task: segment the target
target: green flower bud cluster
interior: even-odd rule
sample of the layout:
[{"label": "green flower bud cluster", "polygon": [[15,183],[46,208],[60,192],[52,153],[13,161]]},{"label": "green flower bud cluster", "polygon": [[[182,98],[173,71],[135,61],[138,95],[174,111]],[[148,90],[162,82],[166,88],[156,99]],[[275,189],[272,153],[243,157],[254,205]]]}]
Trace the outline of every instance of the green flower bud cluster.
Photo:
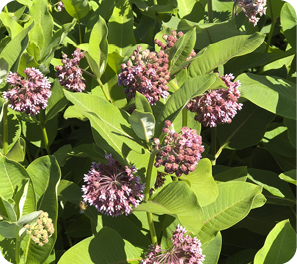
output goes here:
[{"label": "green flower bud cluster", "polygon": [[32,224],[27,224],[24,226],[27,230],[26,229],[27,234],[29,234],[31,239],[37,244],[40,246],[42,246],[47,243],[49,242],[48,238],[51,237],[55,230],[52,221],[52,219],[48,217],[48,213],[42,211],[42,212],[36,222]]}]

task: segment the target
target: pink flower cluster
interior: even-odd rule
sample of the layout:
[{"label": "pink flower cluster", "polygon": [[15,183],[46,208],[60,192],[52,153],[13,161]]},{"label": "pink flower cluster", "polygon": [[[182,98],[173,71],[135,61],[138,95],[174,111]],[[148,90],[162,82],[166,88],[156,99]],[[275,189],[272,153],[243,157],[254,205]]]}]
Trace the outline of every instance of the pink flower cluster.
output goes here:
[{"label": "pink flower cluster", "polygon": [[140,177],[135,176],[137,171],[134,166],[130,167],[126,166],[124,167],[110,155],[106,155],[108,162],[107,164],[93,163],[89,172],[85,175],[84,180],[87,184],[82,186],[82,190],[84,193],[83,200],[91,205],[94,205],[99,212],[115,217],[122,214],[129,215],[132,211],[132,206],[135,207],[141,202],[144,197],[142,193],[145,185],[140,183]]},{"label": "pink flower cluster", "polygon": [[26,230],[27,234],[29,234],[31,239],[37,244],[40,246],[42,246],[47,243],[49,242],[48,238],[51,237],[55,230],[52,221],[53,220],[47,216],[49,216],[47,212],[42,211],[39,217],[35,223],[30,225],[28,224],[25,225]]},{"label": "pink flower cluster", "polygon": [[61,9],[65,7],[62,1],[59,1],[57,5],[57,11],[59,12],[63,10]]},{"label": "pink flower cluster", "polygon": [[165,98],[169,95],[168,90],[167,82],[170,78],[170,75],[168,71],[169,66],[168,63],[168,55],[161,51],[157,53],[149,50],[142,50],[141,46],[138,46],[137,48],[130,57],[131,60],[126,63],[127,64],[122,64],[122,71],[118,77],[118,84],[119,86],[123,85],[127,87],[124,91],[127,95],[128,99],[130,99],[134,97],[137,91],[144,95],[147,99],[150,104],[153,105],[162,98]]},{"label": "pink flower cluster", "polygon": [[32,116],[38,114],[40,111],[40,109],[46,109],[47,105],[48,98],[52,95],[50,90],[51,86],[49,81],[47,77],[44,77],[42,73],[38,69],[32,68],[27,68],[23,71],[26,75],[26,79],[20,76],[16,73],[9,72],[8,76],[6,78],[6,82],[13,87],[6,92],[3,92],[3,98],[10,102],[9,107],[19,112],[24,112]]},{"label": "pink flower cluster", "polygon": [[258,13],[261,17],[266,11],[266,0],[238,0],[237,4],[242,10],[248,18],[250,22],[254,24],[255,27],[260,19],[257,15]]},{"label": "pink flower cluster", "polygon": [[171,239],[172,245],[169,249],[165,250],[161,249],[157,244],[150,247],[150,251],[146,255],[146,259],[141,262],[143,264],[159,264],[163,263],[170,264],[184,264],[188,263],[197,264],[202,264],[205,258],[202,254],[201,243],[196,237],[192,238],[190,235],[186,235],[187,231],[183,227],[178,225],[173,233],[173,237]]},{"label": "pink flower cluster", "polygon": [[[156,44],[167,54],[169,54],[170,49],[172,48],[179,38],[183,36],[184,35],[181,31],[177,33],[174,29],[169,36],[165,34],[163,36],[164,41],[165,39],[165,44],[161,41],[157,39],[155,39],[155,44]],[[189,60],[197,54],[195,53],[194,48],[189,56],[186,60],[187,61]],[[186,65],[185,69],[187,67]]]},{"label": "pink flower cluster", "polygon": [[233,82],[234,76],[230,74],[220,77],[229,89],[221,89],[209,90],[200,96],[190,100],[186,108],[192,112],[196,112],[195,120],[198,121],[206,127],[214,127],[218,125],[216,124],[231,123],[233,118],[237,114],[237,110],[242,110],[242,104],[237,102],[239,97],[240,97],[240,93],[237,88],[241,85],[239,81]]},{"label": "pink flower cluster", "polygon": [[197,134],[196,130],[190,128],[184,127],[182,128],[180,133],[176,133],[174,130],[170,130],[171,122],[166,119],[163,131],[165,134],[163,145],[161,145],[159,139],[155,138],[153,141],[156,150],[160,150],[159,151],[156,156],[155,167],[165,166],[164,171],[170,174],[176,173],[174,174],[179,177],[183,174],[187,175],[195,170],[198,162],[201,158],[201,154],[204,150],[204,146],[200,144],[202,144],[202,137]]},{"label": "pink flower cluster", "polygon": [[62,60],[63,66],[61,65],[56,66],[56,76],[59,77],[59,81],[61,85],[65,87],[66,89],[78,92],[82,92],[85,88],[86,87],[84,78],[82,76],[82,71],[79,67],[80,60],[84,57],[84,52],[83,52],[78,48],[77,48],[72,55],[74,59],[68,59],[66,54],[62,55],[63,59]]}]

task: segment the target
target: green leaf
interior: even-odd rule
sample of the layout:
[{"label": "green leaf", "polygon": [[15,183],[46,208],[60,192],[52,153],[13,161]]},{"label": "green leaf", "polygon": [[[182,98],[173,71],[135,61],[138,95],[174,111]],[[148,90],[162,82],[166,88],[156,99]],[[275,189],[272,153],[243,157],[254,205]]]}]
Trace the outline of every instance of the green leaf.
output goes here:
[{"label": "green leaf", "polygon": [[108,52],[108,45],[107,40],[108,30],[104,19],[100,16],[97,22],[94,26],[91,32],[89,42],[89,47],[88,52],[93,59],[94,59],[99,70],[100,75],[96,77],[100,78],[106,67]]},{"label": "green leaf", "polygon": [[196,28],[194,27],[193,29],[189,31],[184,35],[180,38],[178,40],[171,49],[169,53],[170,67],[169,71],[171,72],[169,73],[176,72],[177,72],[177,67],[183,63],[181,62],[185,62],[188,57],[191,53],[194,47],[196,40]]},{"label": "green leaf", "polygon": [[12,147],[7,154],[6,157],[12,160],[19,162],[23,162],[26,154],[25,151],[26,147],[26,143],[24,139],[20,137]]},{"label": "green leaf", "polygon": [[190,76],[193,77],[209,73],[220,65],[224,64],[232,58],[250,53],[260,46],[264,40],[264,35],[257,32],[252,35],[237,36],[222,40],[216,43],[210,45],[206,48],[201,51],[192,62],[189,67],[188,71]]},{"label": "green leaf", "polygon": [[67,264],[65,263],[79,264],[83,263],[85,264],[98,263],[102,264],[119,263],[138,263],[141,259],[140,257],[142,250],[133,246],[132,244],[122,238],[117,232],[110,228],[104,227],[94,236],[88,238],[83,240],[72,247],[63,254],[58,263],[59,264]]},{"label": "green leaf", "polygon": [[101,75],[100,71],[99,66],[93,57],[87,52],[85,52],[85,58],[86,58],[89,65],[92,71],[98,79]]},{"label": "green leaf", "polygon": [[285,181],[296,185],[296,170],[290,170],[292,171],[288,171],[280,174],[279,177],[281,179]]},{"label": "green leaf", "polygon": [[12,222],[17,222],[16,207],[14,200],[10,199],[7,200],[1,196],[0,197],[0,198],[4,206],[6,213],[6,215],[9,221]]},{"label": "green leaf", "polygon": [[285,124],[288,128],[288,138],[293,147],[297,148],[296,147],[296,121],[292,119],[284,118],[284,122]]},{"label": "green leaf", "polygon": [[256,252],[258,252],[254,249],[249,248],[245,249],[244,249],[237,252],[235,254],[228,258],[228,261],[225,263],[228,264],[249,264],[253,263],[253,260]]},{"label": "green leaf", "polygon": [[195,5],[196,1],[197,0],[177,0],[178,4],[178,13],[181,18],[186,16],[190,14],[192,11]]},{"label": "green leaf", "polygon": [[202,209],[198,203],[197,198],[195,194],[191,188],[184,182],[178,181],[180,182],[173,182],[165,186],[159,193],[146,203],[143,203],[137,206],[134,210],[139,211],[143,211],[150,212],[156,214],[167,214],[176,217],[185,228],[192,233],[197,234],[201,228],[204,219]]},{"label": "green leaf", "polygon": [[278,0],[268,0],[266,5],[267,5],[266,13],[265,14],[273,20],[271,21],[275,21],[280,15],[282,7],[285,3],[284,1]]},{"label": "green leaf", "polygon": [[142,148],[134,139],[136,136],[127,120],[129,116],[126,112],[122,111],[102,98],[88,94],[78,93],[72,93],[65,90],[64,92],[67,99],[77,106],[84,116],[85,116],[90,120],[92,128],[93,136],[97,145],[104,149],[107,153],[111,153],[119,158],[123,158],[122,150],[124,143],[141,154]]},{"label": "green leaf", "polygon": [[131,6],[126,0],[119,0],[114,8],[113,12],[110,18],[108,23],[109,33],[108,38],[109,48],[109,54],[116,50],[123,57],[131,47],[136,44],[136,42],[133,31],[133,18]]},{"label": "green leaf", "polygon": [[213,239],[216,236],[217,232],[229,228],[247,216],[252,207],[253,202],[256,196],[260,194],[263,189],[259,186],[245,182],[233,181],[228,182],[223,182],[218,184],[219,190],[219,195],[215,201],[215,202],[205,207],[203,207],[203,211],[205,215],[205,220],[201,230],[198,235],[202,243],[202,244]]},{"label": "green leaf", "polygon": [[13,39],[8,43],[0,53],[0,57],[4,58],[6,60],[10,67],[10,71],[15,72],[17,71],[18,66],[20,57],[23,52],[26,48],[28,44],[29,39],[28,35],[29,31],[33,28],[34,24],[34,21],[32,24],[23,30]]},{"label": "green leaf", "polygon": [[70,202],[74,204],[79,204],[82,199],[82,192],[78,185],[73,182],[66,180],[61,180],[58,187],[58,196],[60,200],[63,199]]},{"label": "green leaf", "polygon": [[34,21],[35,22],[34,27],[30,33],[29,34],[30,42],[36,44],[40,50],[41,54],[41,57],[43,57],[45,51],[50,43],[52,39],[53,33],[53,26],[54,24],[53,19],[48,9],[48,1],[46,0],[35,0],[29,10],[29,13]]},{"label": "green leaf", "polygon": [[151,105],[149,103],[146,97],[137,91],[136,90],[135,99],[135,105],[137,110],[143,112],[148,113],[152,113]]},{"label": "green leaf", "polygon": [[156,135],[157,137],[161,134],[163,126],[163,122],[166,120],[174,121],[174,120],[182,110],[186,106],[190,99],[201,94],[205,91],[209,89],[216,88],[222,84],[223,84],[219,77],[215,74],[211,74],[209,75],[199,76],[190,79],[185,82],[182,87],[175,92],[169,99],[161,111],[157,119]]},{"label": "green leaf", "polygon": [[[4,58],[1,58],[0,61],[0,79],[1,79],[8,73],[9,67],[8,63],[7,62]],[[1,122],[1,117],[0,120]]]},{"label": "green leaf", "polygon": [[237,77],[236,80],[240,80],[241,84],[239,89],[241,96],[249,100],[260,107],[265,109],[273,113],[292,119],[296,120],[296,93],[295,84],[285,79],[267,76],[263,76],[247,73],[249,74],[244,73]]},{"label": "green leaf", "polygon": [[218,125],[218,131],[217,136],[221,147],[227,147],[231,149],[235,149],[239,150],[251,146],[256,145],[262,139],[264,135],[266,130],[266,126],[273,120],[275,116],[269,112],[255,105],[250,102],[246,101],[242,106],[242,110],[238,111],[237,115],[235,116],[230,124],[226,124]]},{"label": "green leaf", "polygon": [[246,181],[247,177],[247,167],[243,166],[230,168],[231,167],[226,167],[221,165],[217,165],[213,167],[213,169],[214,179],[217,181],[221,181],[223,182],[235,180],[236,181]]},{"label": "green leaf", "polygon": [[222,244],[222,237],[220,232],[219,231],[214,239],[203,244],[201,248],[202,248],[202,254],[205,255],[205,259],[203,262],[203,264],[214,264],[218,263],[218,262],[220,255]]},{"label": "green leaf", "polygon": [[203,159],[199,161],[195,171],[187,175],[180,177],[184,178],[190,182],[190,186],[191,188],[195,193],[197,197],[199,204],[203,207],[215,201],[219,193],[218,187],[213,177],[212,176],[212,167],[211,163],[209,159]]},{"label": "green leaf", "polygon": [[266,239],[264,246],[258,251],[254,259],[254,264],[280,264],[287,263],[294,255],[296,251],[296,234],[294,230],[290,224],[289,220],[284,220],[275,225],[272,231],[268,235]]},{"label": "green leaf", "polygon": [[0,235],[6,238],[16,238],[18,235],[19,227],[16,223],[12,223],[4,221],[1,221],[0,224]]},{"label": "green leaf", "polygon": [[76,19],[80,21],[80,20],[88,14],[89,10],[89,5],[87,0],[63,0],[63,1],[65,8],[69,15]]},{"label": "green leaf", "polygon": [[12,39],[18,35],[23,29],[23,27],[19,24],[18,23],[14,18],[14,17],[4,12],[1,12],[0,17],[1,21],[6,28],[11,38]]},{"label": "green leaf", "polygon": [[280,19],[282,28],[285,36],[287,40],[295,51],[296,49],[296,21],[297,23],[296,13],[294,9],[289,3],[285,3],[282,7],[280,15]]},{"label": "green leaf", "polygon": [[17,223],[18,225],[18,226],[22,227],[25,224],[30,223],[28,224],[35,222],[37,220],[41,213],[41,211],[36,211],[34,212],[33,212],[29,214],[22,216]]},{"label": "green leaf", "polygon": [[132,114],[133,115],[129,116],[129,121],[132,127],[132,128],[136,134],[140,139],[144,139],[147,143],[154,135],[155,123],[155,119],[152,113],[146,113],[139,111],[135,109]]},{"label": "green leaf", "polygon": [[25,260],[28,263],[43,263],[47,259],[51,252],[54,246],[57,236],[57,229],[58,207],[57,191],[59,182],[61,177],[61,172],[55,157],[51,156],[44,156],[35,160],[27,167],[27,171],[29,174],[32,180],[36,196],[37,204],[37,210],[42,210],[48,213],[53,222],[55,230],[55,233],[49,238],[49,242],[42,247],[41,247],[34,243],[30,240],[22,240],[21,246],[25,252]]}]

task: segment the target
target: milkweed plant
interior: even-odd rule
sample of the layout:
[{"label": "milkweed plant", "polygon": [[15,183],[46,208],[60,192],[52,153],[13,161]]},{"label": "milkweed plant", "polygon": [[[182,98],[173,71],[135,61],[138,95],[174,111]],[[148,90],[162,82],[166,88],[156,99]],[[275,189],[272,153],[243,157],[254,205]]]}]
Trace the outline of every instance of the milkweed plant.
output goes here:
[{"label": "milkweed plant", "polygon": [[24,264],[92,264],[134,263],[153,264],[236,264],[241,263],[267,264],[272,263],[283,264],[292,259],[296,250],[296,12],[290,4],[279,0],[16,0],[5,5],[0,14],[0,249],[3,256],[9,263]]}]

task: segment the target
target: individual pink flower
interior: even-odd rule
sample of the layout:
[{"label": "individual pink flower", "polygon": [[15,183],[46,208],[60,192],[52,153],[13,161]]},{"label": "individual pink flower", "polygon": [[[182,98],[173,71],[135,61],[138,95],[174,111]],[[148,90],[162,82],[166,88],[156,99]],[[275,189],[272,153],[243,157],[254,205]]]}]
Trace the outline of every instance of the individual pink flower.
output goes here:
[{"label": "individual pink flower", "polygon": [[59,1],[57,5],[57,11],[60,12],[62,11],[63,10],[61,9],[65,7],[62,1]]},{"label": "individual pink flower", "polygon": [[84,52],[81,52],[81,50],[77,48],[72,55],[74,59],[68,59],[66,54],[62,55],[63,59],[62,60],[63,66],[61,65],[56,66],[56,76],[59,77],[59,81],[61,85],[65,87],[66,89],[71,90],[77,92],[81,92],[86,89],[84,88],[86,87],[84,78],[82,76],[82,71],[79,67],[80,60],[84,57]]},{"label": "individual pink flower", "polygon": [[38,69],[32,68],[26,68],[24,71],[26,78],[20,76],[16,73],[9,72],[8,76],[6,78],[6,82],[12,86],[7,92],[3,92],[3,98],[10,102],[9,107],[19,112],[24,112],[32,116],[38,114],[40,111],[40,109],[46,109],[47,105],[48,98],[52,95],[50,90],[51,86],[49,81],[47,77],[44,77],[42,73]]},{"label": "individual pink flower", "polygon": [[168,70],[169,66],[168,62],[168,55],[161,51],[157,53],[149,50],[142,50],[141,46],[138,46],[131,56],[129,61],[122,65],[122,71],[118,77],[118,85],[121,86],[121,85],[126,86],[124,91],[127,95],[128,99],[134,98],[137,91],[145,96],[150,104],[153,105],[162,98],[167,98],[168,94],[169,96],[167,82],[171,78]]},{"label": "individual pink flower", "polygon": [[192,238],[190,235],[186,235],[187,231],[183,227],[178,225],[173,233],[173,237],[171,238],[172,246],[166,250],[162,249],[157,244],[150,247],[150,251],[146,255],[146,259],[141,261],[141,264],[184,264],[188,263],[195,264],[202,264],[205,258],[202,254],[201,243],[196,237]]},{"label": "individual pink flower", "polygon": [[171,123],[168,119],[165,122],[165,126],[163,129],[163,133],[166,134],[162,145],[156,137],[153,141],[156,150],[160,150],[156,155],[155,167],[160,167],[162,164],[165,168],[164,171],[170,174],[176,173],[174,174],[179,177],[183,174],[187,175],[195,170],[198,162],[201,158],[201,154],[204,150],[204,146],[202,144],[202,137],[198,135],[196,130],[187,127],[183,127],[180,133],[176,133],[174,130],[170,130]]},{"label": "individual pink flower", "polygon": [[261,17],[266,11],[266,0],[238,0],[237,3],[237,4],[242,10],[251,23],[253,23],[255,27],[256,26],[258,22],[260,19],[261,18],[257,17],[258,13]]},{"label": "individual pink flower", "polygon": [[218,124],[231,123],[238,110],[242,110],[242,104],[237,102],[240,95],[238,88],[240,85],[240,81],[232,82],[235,77],[231,74],[228,74],[220,77],[229,89],[220,89],[208,90],[203,94],[195,98],[191,99],[186,107],[189,110],[196,113],[195,120],[198,121],[206,127],[214,127]]},{"label": "individual pink flower", "polygon": [[94,205],[99,212],[115,217],[122,214],[129,215],[132,211],[132,207],[137,207],[144,197],[142,193],[145,185],[140,183],[140,179],[137,175],[137,170],[134,166],[122,168],[124,167],[110,155],[105,155],[108,162],[107,164],[97,163],[93,162],[90,171],[85,175],[84,180],[86,184],[82,186],[83,196],[83,200],[91,205]]}]

